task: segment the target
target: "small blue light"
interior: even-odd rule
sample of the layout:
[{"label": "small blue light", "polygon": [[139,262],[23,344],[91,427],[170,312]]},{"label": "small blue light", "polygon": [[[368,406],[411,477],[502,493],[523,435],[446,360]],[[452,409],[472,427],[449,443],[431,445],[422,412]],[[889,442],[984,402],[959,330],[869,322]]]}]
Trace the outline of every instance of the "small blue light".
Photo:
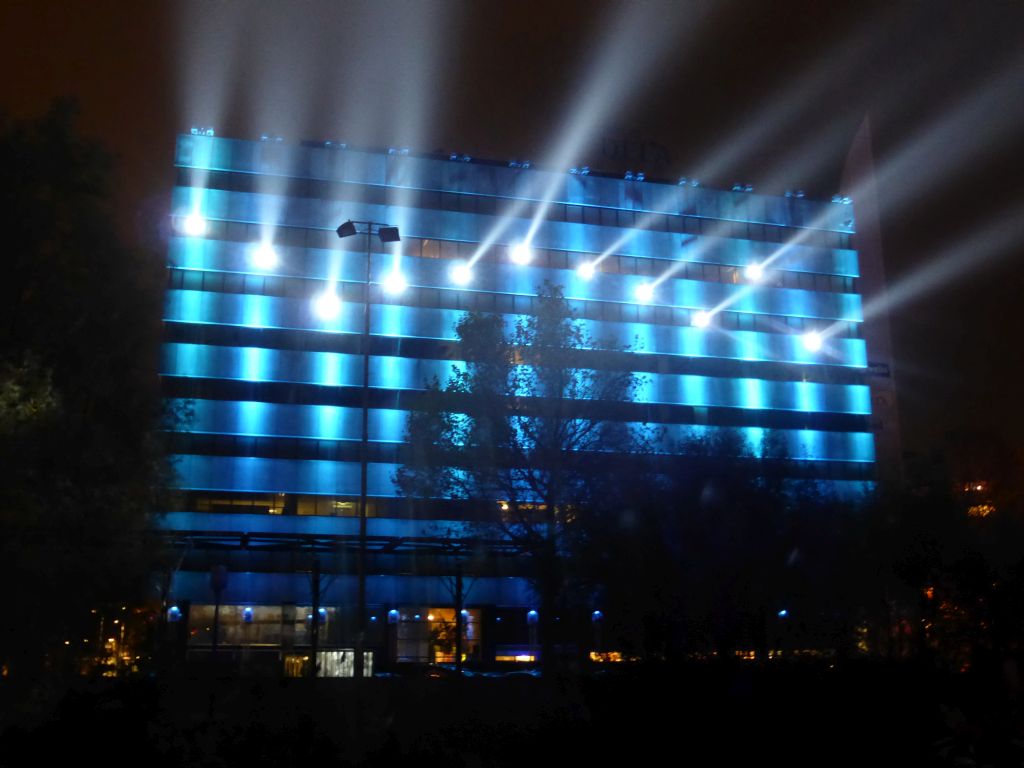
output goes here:
[{"label": "small blue light", "polygon": [[397,624],[399,620],[400,616],[398,609],[392,609],[387,613],[388,623],[393,624]]},{"label": "small blue light", "polygon": [[500,623],[502,621],[502,617],[498,616],[500,617],[496,617],[496,622]]},{"label": "small blue light", "polygon": [[538,611],[532,609],[527,612],[527,620],[528,624],[537,624],[539,617]]},{"label": "small blue light", "polygon": [[370,618],[370,622],[372,623],[376,623],[377,621],[377,616],[375,615],[371,615]]},{"label": "small blue light", "polygon": [[461,615],[465,618],[469,618],[470,615],[468,610],[464,609],[461,611]]},{"label": "small blue light", "polygon": [[788,615],[788,610],[784,609],[778,611],[778,617],[781,618],[786,618]]},{"label": "small blue light", "polygon": [[243,622],[248,623],[252,623],[254,616],[254,612],[252,607],[247,606],[243,610],[242,616]]},{"label": "small blue light", "polygon": [[598,622],[603,620],[603,612],[600,610],[593,610],[591,617],[593,622]]},{"label": "small blue light", "polygon": [[417,614],[414,614],[414,620],[419,620],[421,619],[421,615],[419,613],[415,613]]},{"label": "small blue light", "polygon": [[177,605],[173,605],[168,609],[167,616],[169,622],[174,623],[180,621],[181,617],[181,613],[180,609]]}]

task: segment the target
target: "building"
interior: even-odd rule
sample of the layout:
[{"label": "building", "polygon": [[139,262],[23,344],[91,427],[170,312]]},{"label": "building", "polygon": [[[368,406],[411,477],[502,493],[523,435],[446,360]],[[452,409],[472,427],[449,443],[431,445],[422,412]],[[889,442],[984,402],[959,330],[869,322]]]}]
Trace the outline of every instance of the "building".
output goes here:
[{"label": "building", "polygon": [[[167,613],[194,654],[217,644],[251,663],[281,664],[295,674],[314,646],[329,674],[348,674],[361,627],[378,661],[444,659],[442,637],[455,622],[455,605],[466,605],[468,655],[485,660],[535,657],[531,585],[499,542],[462,602],[455,599],[457,566],[445,538],[459,512],[442,503],[428,519],[411,519],[391,480],[399,460],[406,410],[427,378],[451,370],[455,321],[469,308],[510,315],[530,313],[536,286],[546,278],[560,285],[593,335],[633,346],[635,367],[648,381],[637,399],[654,405],[670,436],[693,430],[740,429],[755,447],[769,430],[784,443],[796,476],[813,477],[842,495],[863,495],[875,485],[877,473],[852,204],[846,198],[813,202],[796,193],[781,197],[705,189],[692,180],[656,184],[632,173],[616,179],[579,169],[556,173],[523,164],[351,149],[339,144],[232,140],[198,133],[178,137],[162,366],[163,393],[190,413],[173,436],[182,497],[159,525],[183,553],[166,582]],[[337,227],[349,220],[398,227],[400,242],[388,230],[339,238]],[[358,514],[365,481],[366,517]],[[528,237],[530,253],[515,250]]]}]

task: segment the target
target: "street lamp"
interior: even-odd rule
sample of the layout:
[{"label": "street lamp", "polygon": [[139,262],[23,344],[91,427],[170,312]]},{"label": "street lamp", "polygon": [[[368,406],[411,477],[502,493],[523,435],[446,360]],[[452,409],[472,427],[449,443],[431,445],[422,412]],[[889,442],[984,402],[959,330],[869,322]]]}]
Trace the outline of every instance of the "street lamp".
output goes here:
[{"label": "street lamp", "polygon": [[[369,358],[371,285],[372,235],[376,234],[383,244],[401,241],[397,227],[377,222],[348,220],[339,226],[336,231],[339,238],[353,236],[359,232],[357,225],[361,226],[366,237],[366,266],[363,301],[364,306],[362,339],[361,343],[363,362],[362,397],[362,423],[359,519],[359,545],[357,563],[358,592],[357,605],[357,629],[353,675],[357,678],[363,677],[364,669],[363,657],[366,629],[366,556],[367,522],[369,418]],[[396,269],[389,275],[386,287],[393,293],[404,289],[404,279]]]}]

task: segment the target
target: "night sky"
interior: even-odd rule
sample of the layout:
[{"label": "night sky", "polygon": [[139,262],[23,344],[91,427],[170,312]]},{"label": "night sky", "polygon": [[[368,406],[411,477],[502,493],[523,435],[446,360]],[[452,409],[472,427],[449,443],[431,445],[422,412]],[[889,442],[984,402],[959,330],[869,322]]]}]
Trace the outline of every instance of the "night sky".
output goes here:
[{"label": "night sky", "polygon": [[[254,138],[265,132],[291,140],[332,138],[363,146],[410,146],[414,151],[455,150],[478,157],[556,162],[612,171],[644,170],[650,178],[698,177],[707,186],[728,188],[737,180],[769,195],[798,188],[825,200],[837,191],[845,154],[860,122],[869,114],[876,151],[887,275],[890,285],[911,286],[932,276],[932,285],[891,309],[905,447],[921,451],[937,445],[951,429],[967,429],[1001,435],[1016,449],[1024,447],[1022,303],[1024,234],[1024,3],[719,2],[715,3],[482,2],[274,3],[261,2],[149,3],[8,0],[0,10],[0,106],[18,117],[37,115],[60,95],[78,98],[84,131],[101,139],[118,158],[117,214],[127,236],[162,259],[157,233],[169,203],[174,135],[192,125],[213,125],[219,135]],[[586,117],[575,143],[564,139]]]}]

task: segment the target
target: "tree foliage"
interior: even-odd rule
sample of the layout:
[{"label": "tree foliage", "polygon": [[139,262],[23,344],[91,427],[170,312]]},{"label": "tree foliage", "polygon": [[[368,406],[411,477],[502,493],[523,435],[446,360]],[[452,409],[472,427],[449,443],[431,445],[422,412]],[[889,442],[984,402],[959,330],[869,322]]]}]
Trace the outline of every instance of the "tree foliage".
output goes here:
[{"label": "tree foliage", "polygon": [[0,508],[0,577],[9,588],[0,626],[0,660],[13,675],[31,670],[66,639],[82,646],[81,621],[103,601],[125,601],[144,570],[146,559],[140,536],[165,476],[160,447],[154,436],[161,415],[155,363],[159,341],[162,270],[159,260],[134,252],[119,242],[108,205],[112,166],[99,146],[76,135],[72,105],[60,103],[39,120],[24,123],[0,115],[0,213],[5,240],[0,291],[0,460],[5,502]]},{"label": "tree foliage", "polygon": [[533,558],[535,582],[540,599],[542,624],[549,621],[568,585],[567,555],[584,540],[585,511],[605,501],[597,495],[603,479],[622,457],[645,451],[647,435],[642,425],[626,423],[611,416],[613,405],[631,400],[639,383],[638,376],[609,364],[608,357],[616,352],[591,338],[573,314],[559,287],[546,283],[538,288],[536,313],[520,319],[510,331],[501,316],[468,312],[455,327],[461,363],[454,365],[447,382],[430,381],[419,407],[410,414],[406,432],[408,458],[395,477],[404,494],[417,498],[454,499],[477,504],[507,538],[518,543]]}]

